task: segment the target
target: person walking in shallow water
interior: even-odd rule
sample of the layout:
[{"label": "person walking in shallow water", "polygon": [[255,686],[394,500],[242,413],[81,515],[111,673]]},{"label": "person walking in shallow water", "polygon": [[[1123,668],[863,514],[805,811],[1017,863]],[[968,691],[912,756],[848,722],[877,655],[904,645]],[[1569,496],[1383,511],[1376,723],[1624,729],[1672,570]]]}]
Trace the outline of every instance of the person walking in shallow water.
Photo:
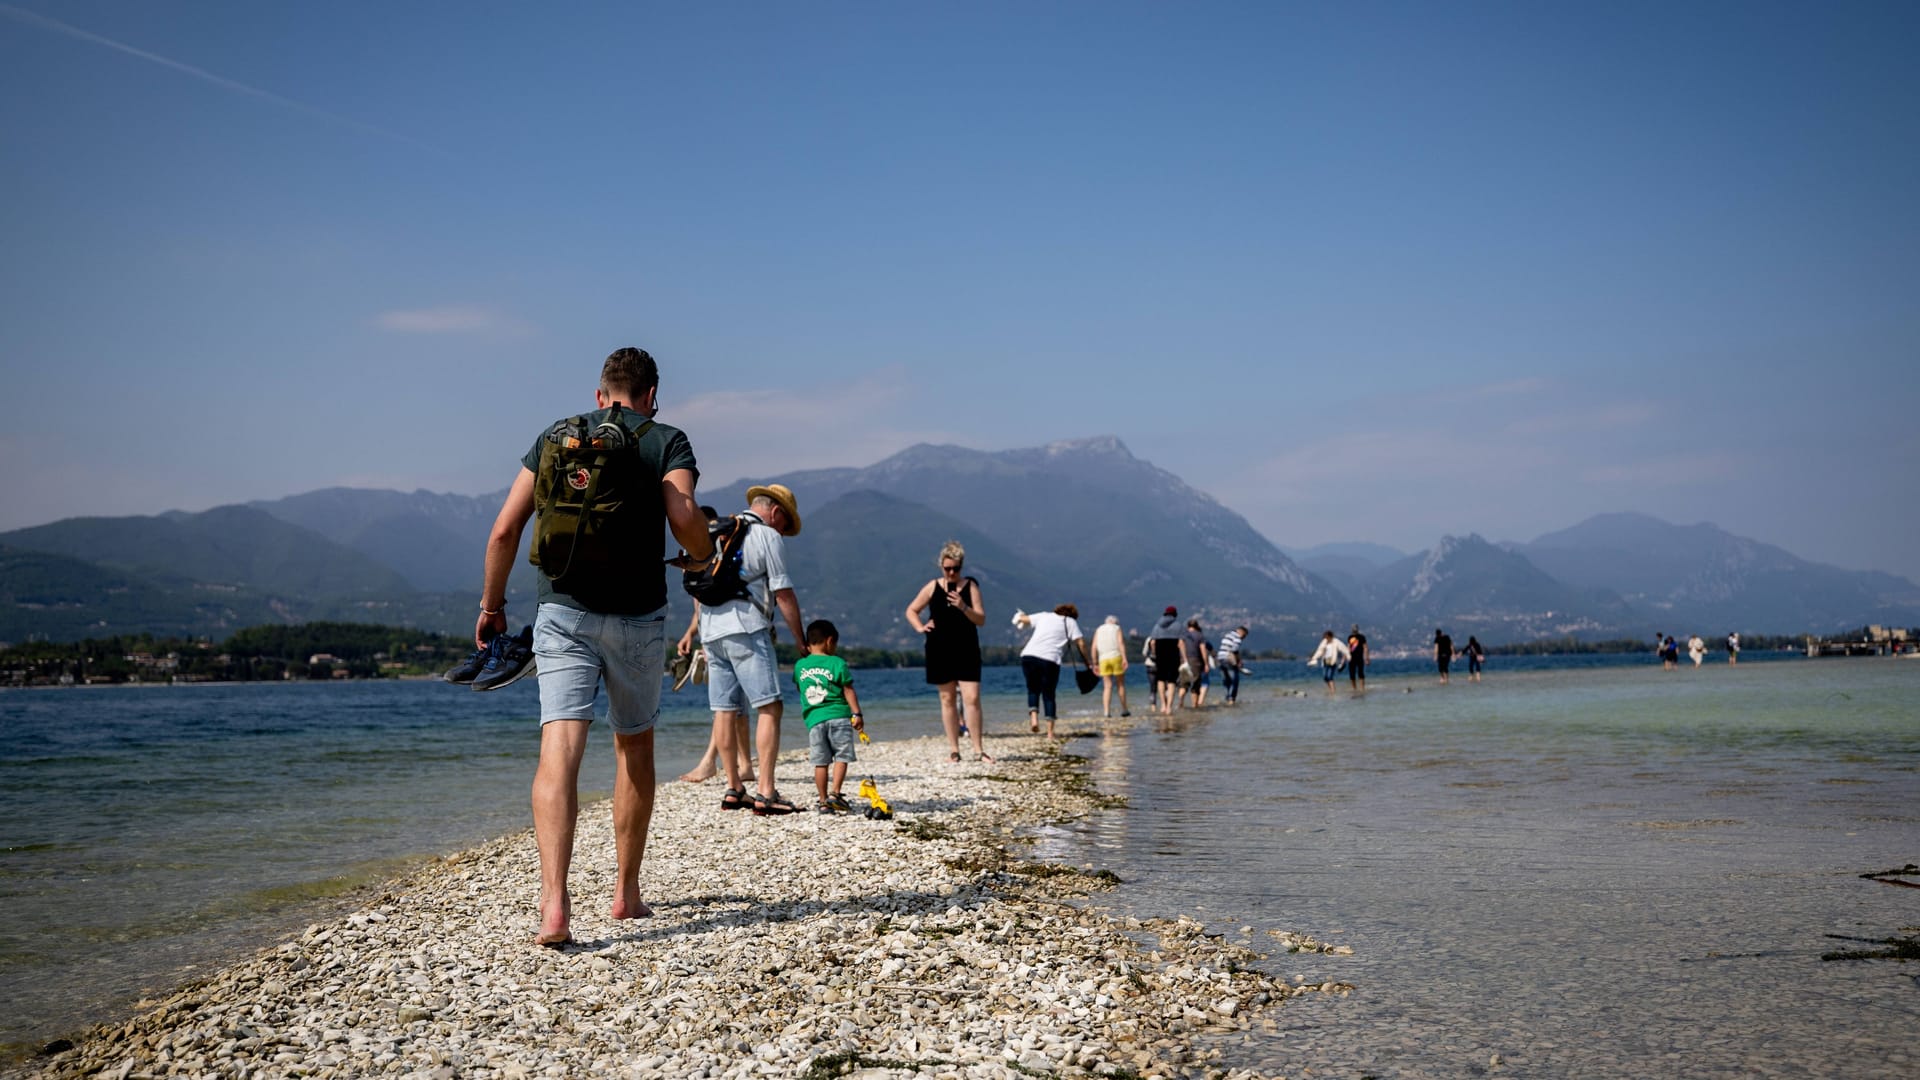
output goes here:
[{"label": "person walking in shallow water", "polygon": [[1693,665],[1696,669],[1702,666],[1706,650],[1705,642],[1697,633],[1690,637],[1688,644],[1688,652]]},{"label": "person walking in shallow water", "polygon": [[1440,682],[1445,685],[1450,682],[1449,670],[1454,653],[1452,638],[1442,630],[1436,627],[1433,641],[1435,658]]},{"label": "person walking in shallow water", "polygon": [[1177,609],[1169,605],[1148,635],[1145,646],[1153,672],[1156,707],[1159,714],[1165,716],[1172,714],[1177,696],[1179,669],[1186,662],[1184,642],[1177,620]]},{"label": "person walking in shallow water", "polygon": [[[597,410],[580,418],[585,431],[598,432],[607,423],[623,428],[636,456],[638,486],[607,520],[622,538],[621,571],[574,577],[571,557],[556,580],[547,564],[540,568],[533,646],[540,692],[540,752],[531,797],[541,879],[537,944],[557,947],[571,941],[569,876],[578,811],[578,779],[599,688],[604,682],[616,753],[612,808],[617,866],[610,917],[625,919],[652,915],[637,886],[655,796],[654,736],[665,665],[665,610],[664,533],[669,529],[688,553],[711,553],[706,520],[693,496],[699,472],[685,433],[650,419],[657,413],[658,368],[644,350],[623,347],[606,358],[595,394]],[[564,419],[542,430],[512,483],[488,538],[476,641],[485,644],[504,632],[507,579],[529,520],[552,509],[541,501],[538,471],[571,432]]]},{"label": "person walking in shallow water", "polygon": [[1101,676],[1103,684],[1103,718],[1110,718],[1112,700],[1117,686],[1122,718],[1130,716],[1125,678],[1129,665],[1125,640],[1117,615],[1109,615],[1095,632],[1092,641],[1095,671]]},{"label": "person walking in shallow water", "polygon": [[980,698],[982,660],[977,630],[986,619],[979,581],[964,574],[965,549],[957,540],[950,540],[941,548],[937,561],[941,574],[921,588],[904,611],[908,624],[925,637],[926,682],[937,687],[944,731],[950,746],[949,762],[960,762],[960,736],[970,729],[975,753],[983,761],[993,760],[984,750],[984,728]]},{"label": "person walking in shallow water", "polygon": [[1250,629],[1245,625],[1241,625],[1223,635],[1215,654],[1216,663],[1222,675],[1224,705],[1233,705],[1237,703],[1237,695],[1243,670],[1241,655],[1245,637]]},{"label": "person walking in shallow water", "polygon": [[1335,693],[1334,682],[1336,675],[1349,658],[1349,651],[1347,645],[1336,637],[1333,631],[1329,629],[1323,632],[1323,636],[1316,649],[1307,662],[1309,666],[1320,664],[1323,680],[1329,695]]},{"label": "person walking in shallow water", "polygon": [[1481,673],[1485,656],[1485,649],[1477,640],[1477,636],[1470,635],[1464,650],[1468,663],[1470,681],[1475,682],[1481,681]]},{"label": "person walking in shallow water", "polygon": [[1349,652],[1348,671],[1350,689],[1362,692],[1366,689],[1367,639],[1356,622],[1352,627],[1347,638],[1347,643]]},{"label": "person walking in shallow water", "polygon": [[1087,648],[1077,621],[1079,613],[1076,604],[1064,603],[1056,607],[1053,612],[1017,613],[1014,620],[1016,626],[1031,627],[1033,632],[1021,655],[1022,670],[1028,693],[1030,732],[1039,733],[1039,716],[1044,710],[1047,740],[1054,741],[1057,712],[1056,694],[1062,661],[1077,648],[1083,660],[1088,659]]},{"label": "person walking in shallow water", "polygon": [[1740,635],[1736,632],[1730,632],[1727,637],[1728,661],[1730,665],[1737,664],[1740,647]]}]

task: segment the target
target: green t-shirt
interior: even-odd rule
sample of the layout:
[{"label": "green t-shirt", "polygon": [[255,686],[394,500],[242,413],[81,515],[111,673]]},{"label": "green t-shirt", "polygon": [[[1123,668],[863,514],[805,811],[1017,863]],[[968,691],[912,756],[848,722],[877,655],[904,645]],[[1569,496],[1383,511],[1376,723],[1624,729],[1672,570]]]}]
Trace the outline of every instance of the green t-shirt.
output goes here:
[{"label": "green t-shirt", "polygon": [[851,718],[852,711],[845,698],[845,689],[852,685],[851,671],[840,657],[827,655],[807,655],[796,662],[793,673],[804,707],[805,726],[810,729],[827,720]]},{"label": "green t-shirt", "polygon": [[[658,483],[644,486],[639,497],[626,505],[624,511],[656,524],[636,530],[638,540],[632,555],[632,571],[616,582],[596,582],[598,596],[592,606],[556,588],[544,572],[538,574],[537,601],[608,614],[639,615],[652,612],[666,605],[668,595],[664,562],[667,526],[664,500]],[[699,477],[694,455],[683,431],[657,422],[637,442],[636,451],[661,479],[674,470],[687,469]],[[529,472],[538,470],[541,450],[549,424],[537,437],[521,463]],[[622,408],[623,421],[630,430],[636,430],[649,419],[637,410]],[[612,409],[600,409],[587,414],[589,427],[607,419]]]}]

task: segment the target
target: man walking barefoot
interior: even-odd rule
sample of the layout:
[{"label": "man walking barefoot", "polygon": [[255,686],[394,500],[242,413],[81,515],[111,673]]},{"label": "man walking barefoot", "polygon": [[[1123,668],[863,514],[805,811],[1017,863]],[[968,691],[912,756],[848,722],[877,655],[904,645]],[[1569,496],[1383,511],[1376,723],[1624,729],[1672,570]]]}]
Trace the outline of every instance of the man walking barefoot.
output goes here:
[{"label": "man walking barefoot", "polygon": [[[595,395],[596,411],[551,425],[534,442],[509,490],[488,541],[476,642],[484,645],[506,629],[505,598],[508,575],[526,524],[537,512],[542,515],[531,556],[540,567],[533,645],[541,702],[541,747],[531,798],[540,863],[539,944],[556,947],[571,941],[569,873],[578,808],[578,778],[599,686],[604,680],[617,760],[612,807],[618,870],[610,914],[615,920],[652,915],[639,893],[638,880],[655,791],[653,728],[658,714],[664,658],[665,573],[663,523],[689,552],[711,552],[705,519],[694,499],[698,468],[684,433],[651,420],[657,409],[658,373],[654,359],[640,349],[624,348],[607,357]],[[592,495],[604,486],[624,496],[602,514],[575,497],[581,518],[592,519],[594,542],[585,541],[586,531],[556,528],[571,492]],[[584,443],[608,448],[600,460],[581,465],[565,454]]]}]

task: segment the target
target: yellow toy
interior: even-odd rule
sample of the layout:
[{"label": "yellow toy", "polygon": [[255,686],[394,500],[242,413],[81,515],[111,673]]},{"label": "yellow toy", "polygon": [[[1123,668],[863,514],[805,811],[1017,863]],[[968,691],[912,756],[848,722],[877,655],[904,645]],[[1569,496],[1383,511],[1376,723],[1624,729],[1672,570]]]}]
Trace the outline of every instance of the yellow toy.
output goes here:
[{"label": "yellow toy", "polygon": [[873,780],[869,777],[862,779],[857,789],[858,795],[867,800],[875,810],[884,815],[890,815],[890,809],[887,802],[881,797]]}]

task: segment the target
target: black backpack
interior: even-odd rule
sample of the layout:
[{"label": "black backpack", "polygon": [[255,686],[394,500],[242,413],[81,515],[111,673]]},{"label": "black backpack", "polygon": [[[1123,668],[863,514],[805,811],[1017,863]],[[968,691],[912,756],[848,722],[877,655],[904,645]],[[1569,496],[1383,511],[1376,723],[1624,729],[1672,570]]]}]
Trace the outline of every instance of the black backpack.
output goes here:
[{"label": "black backpack", "polygon": [[535,476],[536,527],[528,558],[563,592],[588,602],[597,590],[618,589],[616,583],[632,572],[631,559],[641,529],[658,528],[658,522],[642,520],[622,512],[629,500],[641,497],[648,485],[657,490],[660,480],[636,452],[639,440],[655,425],[651,419],[630,431],[623,422],[623,409],[616,403],[605,420],[590,426],[589,414],[556,422],[544,435]]},{"label": "black backpack", "polygon": [[671,562],[683,568],[683,587],[688,594],[707,607],[714,607],[739,599],[747,599],[770,618],[772,614],[764,608],[743,578],[742,569],[744,543],[752,527],[765,524],[755,516],[743,513],[715,519],[707,523],[713,554],[703,562],[691,565],[684,556]]}]

